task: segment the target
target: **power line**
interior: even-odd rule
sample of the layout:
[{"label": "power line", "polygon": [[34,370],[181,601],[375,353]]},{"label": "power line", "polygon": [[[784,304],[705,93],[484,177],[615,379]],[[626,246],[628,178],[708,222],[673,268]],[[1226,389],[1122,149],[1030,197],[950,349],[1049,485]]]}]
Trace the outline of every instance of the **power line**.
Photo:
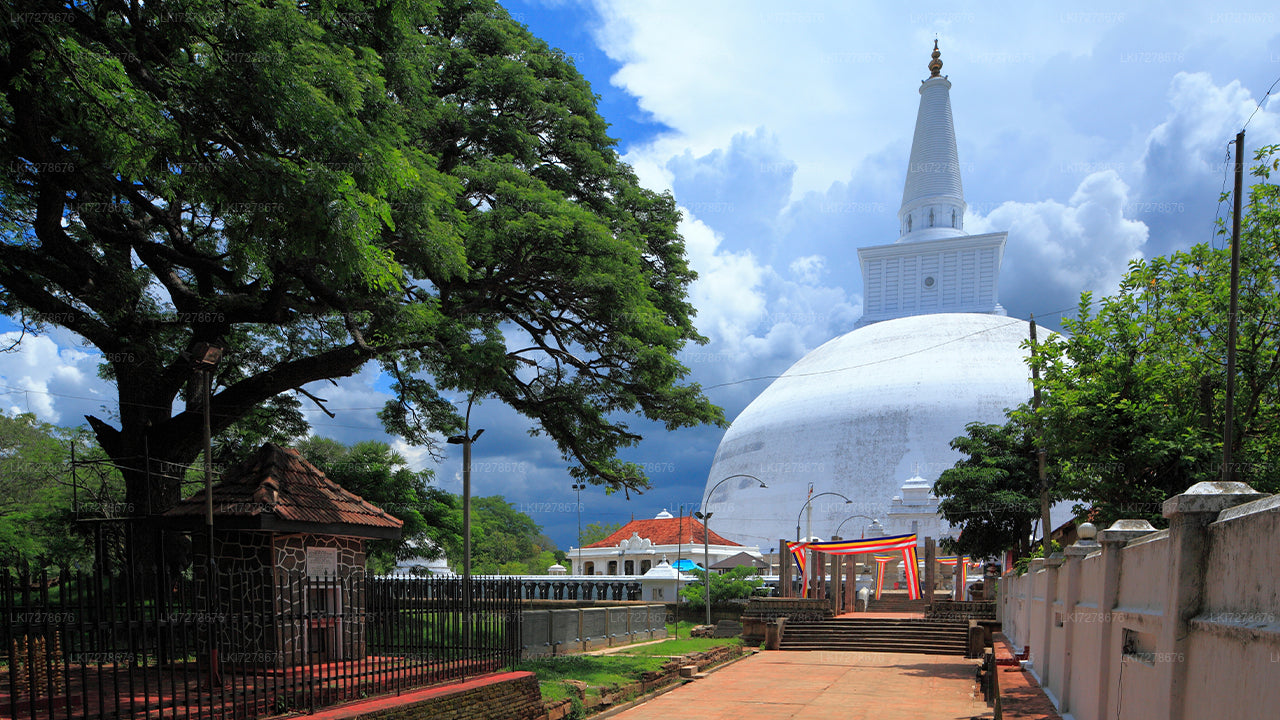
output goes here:
[{"label": "power line", "polygon": [[1253,118],[1262,107],[1263,104],[1275,88],[1277,84],[1280,84],[1280,77],[1278,77],[1272,84],[1268,90],[1258,102],[1254,110],[1241,128],[1241,133],[1246,129]]}]

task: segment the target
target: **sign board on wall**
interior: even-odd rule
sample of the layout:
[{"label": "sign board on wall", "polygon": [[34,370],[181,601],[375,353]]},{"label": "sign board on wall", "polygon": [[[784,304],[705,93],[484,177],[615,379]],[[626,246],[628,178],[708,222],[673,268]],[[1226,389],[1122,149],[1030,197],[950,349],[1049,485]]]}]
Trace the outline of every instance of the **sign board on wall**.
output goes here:
[{"label": "sign board on wall", "polygon": [[337,577],[337,564],[338,548],[306,547],[306,567],[308,578],[326,578],[333,579]]}]

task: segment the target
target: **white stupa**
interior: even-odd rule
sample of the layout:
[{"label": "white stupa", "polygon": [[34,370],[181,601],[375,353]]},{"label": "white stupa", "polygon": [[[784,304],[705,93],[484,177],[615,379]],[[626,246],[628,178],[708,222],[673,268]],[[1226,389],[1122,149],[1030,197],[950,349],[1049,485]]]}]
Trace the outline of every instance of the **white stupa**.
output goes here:
[{"label": "white stupa", "polygon": [[[768,387],[735,419],[719,445],[705,488],[736,474],[750,474],[768,483],[766,489],[747,479],[725,482],[709,501],[717,531],[736,541],[772,547],[782,538],[816,537],[862,538],[874,518],[888,535],[910,532],[942,538],[953,531],[936,513],[936,500],[928,492],[936,478],[961,456],[948,445],[972,421],[1004,423],[1004,410],[1028,401],[1032,392],[1022,343],[1029,337],[1029,322],[1007,317],[998,300],[998,282],[1006,232],[967,236],[962,225],[965,207],[949,97],[950,81],[940,74],[942,62],[935,42],[928,79],[924,80],[899,219],[902,233],[895,243],[859,249],[866,309],[856,328],[808,353]],[[812,484],[814,500],[810,503],[811,517],[801,516]]]}]

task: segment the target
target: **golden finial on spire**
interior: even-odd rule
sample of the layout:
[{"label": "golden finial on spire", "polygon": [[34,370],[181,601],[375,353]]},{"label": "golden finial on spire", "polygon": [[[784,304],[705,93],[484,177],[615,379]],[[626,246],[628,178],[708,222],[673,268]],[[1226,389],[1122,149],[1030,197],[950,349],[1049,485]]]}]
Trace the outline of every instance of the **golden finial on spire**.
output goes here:
[{"label": "golden finial on spire", "polygon": [[935,38],[934,48],[931,56],[932,58],[928,66],[931,72],[931,77],[940,77],[940,71],[943,65],[942,61],[940,59],[940,52],[938,48],[938,40]]}]

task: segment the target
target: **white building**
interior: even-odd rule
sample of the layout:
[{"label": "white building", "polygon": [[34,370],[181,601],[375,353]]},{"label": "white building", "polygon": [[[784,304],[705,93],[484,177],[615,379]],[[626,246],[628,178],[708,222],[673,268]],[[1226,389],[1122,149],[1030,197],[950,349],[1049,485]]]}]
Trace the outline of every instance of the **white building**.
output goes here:
[{"label": "white building", "polygon": [[[780,539],[795,539],[798,525],[811,527],[798,534],[829,538],[843,522],[846,528],[864,527],[872,518],[880,521],[889,535],[916,530],[920,536],[943,537],[952,531],[936,516],[937,501],[928,494],[935,479],[962,457],[948,445],[971,422],[1004,423],[1004,410],[1028,401],[1032,392],[1022,344],[1029,336],[1029,322],[1007,316],[999,301],[998,284],[1006,234],[966,235],[963,220],[965,208],[949,95],[951,87],[935,44],[928,77],[919,88],[921,98],[899,216],[901,236],[894,243],[859,249],[866,312],[855,328],[810,352],[774,381],[734,420],[718,447],[706,488],[737,474],[751,474],[769,486],[730,484],[716,494],[716,523],[730,539],[775,548]],[[812,483],[811,518],[800,518]]]},{"label": "white building", "polygon": [[[626,576],[645,575],[665,559],[672,565],[681,559],[691,560],[699,566],[703,565],[704,525],[696,519],[688,516],[677,518],[665,509],[652,519],[633,520],[606,538],[581,548],[572,548],[567,552],[575,576]],[[744,551],[759,559],[759,548],[755,546],[744,546],[723,537],[713,530],[707,534],[707,557],[711,565]],[[713,513],[713,519],[719,516]]]}]

